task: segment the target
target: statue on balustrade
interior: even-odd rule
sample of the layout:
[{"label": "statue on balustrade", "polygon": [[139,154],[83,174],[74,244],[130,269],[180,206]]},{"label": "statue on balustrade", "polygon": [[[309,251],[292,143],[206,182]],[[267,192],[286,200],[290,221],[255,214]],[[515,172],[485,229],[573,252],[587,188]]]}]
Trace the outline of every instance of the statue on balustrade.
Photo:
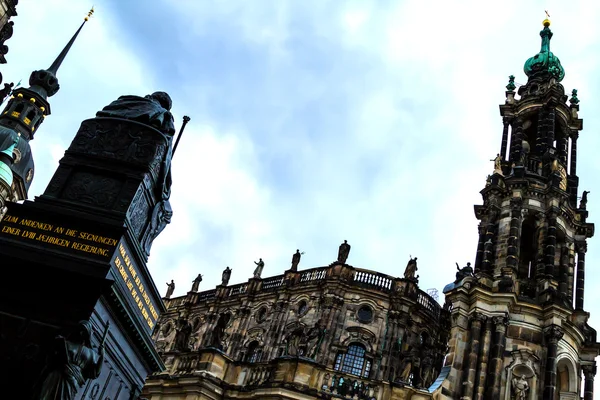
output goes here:
[{"label": "statue on balustrade", "polygon": [[339,246],[338,257],[337,261],[340,263],[345,264],[348,258],[351,247],[347,242],[347,240],[344,240],[344,243],[343,243]]},{"label": "statue on balustrade", "polygon": [[470,276],[474,276],[473,269],[470,262],[468,262],[466,266],[462,268],[459,267],[458,263],[456,263],[457,269],[455,284],[459,282],[463,279]]},{"label": "statue on balustrade", "polygon": [[165,295],[166,300],[167,299],[170,299],[171,295],[173,294],[175,287],[174,281],[172,280],[171,279],[171,283],[166,283],[168,287],[167,291]]},{"label": "statue on balustrade", "polygon": [[255,269],[253,273],[253,277],[258,279],[259,278],[261,277],[262,272],[264,268],[264,263],[262,259],[260,257],[258,262],[254,262],[257,267]]},{"label": "statue on balustrade", "polygon": [[192,329],[191,325],[186,318],[180,317],[177,322],[176,333],[174,343],[174,350],[179,351],[189,351],[189,339]]},{"label": "statue on balustrade", "polygon": [[502,158],[499,153],[498,153],[494,160],[489,160],[494,162],[494,171],[492,172],[499,174],[499,175],[503,175],[501,163],[502,162]]},{"label": "statue on balustrade", "polygon": [[415,274],[418,269],[417,266],[417,257],[413,258],[411,257],[405,269],[404,276],[405,279],[414,280],[416,279]]},{"label": "statue on balustrade", "polygon": [[520,378],[516,377],[512,379],[512,387],[515,400],[526,400],[528,393],[529,389],[529,385],[524,374]]},{"label": "statue on balustrade", "polygon": [[222,274],[222,286],[227,286],[231,276],[231,272],[232,270],[228,267],[226,267]]},{"label": "statue on balustrade", "polygon": [[89,321],[80,321],[77,328],[68,337],[56,336],[54,344],[54,349],[43,375],[44,379],[39,391],[39,400],[73,400],[80,387],[84,386],[87,380],[97,378],[100,374],[104,359],[104,343],[108,330],[108,325],[97,350],[93,349],[91,344],[92,326]]},{"label": "statue on balustrade", "polygon": [[587,197],[590,192],[591,191],[583,191],[581,201],[580,199],[579,207],[577,208],[585,210],[587,205],[588,200]]},{"label": "statue on balustrade", "polygon": [[292,258],[291,269],[292,271],[296,271],[298,270],[298,266],[300,262],[301,258],[301,255],[305,253],[303,252],[301,253],[298,248],[295,254],[294,254]]},{"label": "statue on balustrade", "polygon": [[191,291],[193,292],[197,292],[199,288],[199,285],[202,281],[203,276],[202,274],[198,274],[198,275],[193,281],[193,283]]}]

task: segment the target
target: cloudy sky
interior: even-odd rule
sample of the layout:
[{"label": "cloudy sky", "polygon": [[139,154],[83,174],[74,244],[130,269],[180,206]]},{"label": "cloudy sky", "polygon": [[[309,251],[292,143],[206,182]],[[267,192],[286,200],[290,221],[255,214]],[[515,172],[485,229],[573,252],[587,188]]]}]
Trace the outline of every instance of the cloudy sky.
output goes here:
[{"label": "cloudy sky", "polygon": [[[342,1],[308,0],[144,1],[95,0],[96,15],[86,26],[58,74],[62,89],[51,99],[52,111],[32,143],[36,162],[36,177],[29,195],[41,195],[81,122],[122,94],[144,95],[160,89],[172,94],[177,125],[185,114],[192,118],[173,161],[173,221],[155,242],[149,266],[162,295],[168,279],[176,280],[175,296],[187,293],[196,274],[204,274],[201,290],[215,287],[225,266],[233,268],[231,284],[247,281],[259,256],[266,261],[264,276],[280,274],[289,267],[292,253],[298,248],[305,252],[300,269],[326,265],[335,260],[339,244],[346,238],[352,246],[348,263],[400,277],[410,256],[418,256],[421,288],[441,288],[454,279],[455,263],[474,262],[478,234],[472,205],[481,203],[480,191],[493,168],[491,160],[499,150],[502,128],[498,105],[504,102],[507,76],[514,73],[517,82],[524,83],[523,62],[538,51],[545,8],[550,12],[554,34],[551,47],[566,69],[565,88],[578,88],[584,128],[579,141],[578,170],[582,187],[591,191],[588,207],[593,222],[600,211],[600,182],[594,178],[600,171],[597,150],[600,146],[600,107],[598,2],[526,1],[483,2],[479,1]],[[6,66],[1,67],[5,81],[27,81],[30,71],[48,66],[76,29],[92,1],[20,1]],[[599,283],[600,242],[596,237],[589,241],[586,308],[600,321],[599,292],[590,289]]]}]

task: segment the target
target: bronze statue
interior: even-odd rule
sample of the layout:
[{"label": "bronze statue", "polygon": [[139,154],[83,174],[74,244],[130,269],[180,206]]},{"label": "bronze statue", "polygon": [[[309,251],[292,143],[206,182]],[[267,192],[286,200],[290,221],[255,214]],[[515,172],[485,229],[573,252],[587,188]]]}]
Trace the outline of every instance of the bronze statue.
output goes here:
[{"label": "bronze statue", "polygon": [[295,254],[294,254],[292,258],[291,269],[293,271],[297,271],[299,263],[301,259],[301,255],[305,253],[303,252],[301,253],[298,248]]},{"label": "bronze statue", "polygon": [[343,243],[339,246],[338,257],[337,261],[343,264],[345,264],[349,255],[349,254],[351,247],[347,242],[347,240],[344,240],[344,243]]},{"label": "bronze statue", "polygon": [[222,286],[227,286],[231,276],[231,272],[232,270],[228,267],[226,267],[222,274]]},{"label": "bronze statue", "polygon": [[256,278],[260,278],[264,267],[264,263],[262,259],[260,257],[258,262],[254,262],[257,266],[254,271],[253,273],[253,277]]},{"label": "bronze statue", "polygon": [[177,324],[175,339],[174,344],[174,349],[178,351],[188,351],[189,349],[188,345],[189,339],[192,329],[191,324],[184,317],[180,317]]},{"label": "bronze statue", "polygon": [[0,90],[0,103],[2,103],[7,96],[11,93],[13,89],[14,83],[11,82],[10,84],[6,83],[4,84],[4,88]]},{"label": "bronze statue", "polygon": [[50,363],[40,390],[40,400],[73,400],[79,388],[83,386],[88,379],[96,379],[100,374],[104,359],[104,343],[108,330],[108,323],[101,342],[97,351],[93,349],[91,344],[92,326],[89,321],[80,321],[76,330],[66,338],[58,335],[55,340],[55,346]]},{"label": "bronze statue", "polygon": [[405,279],[415,280],[415,274],[418,269],[417,266],[417,257],[413,258],[415,259],[411,258],[410,259],[405,269],[404,276]]},{"label": "bronze statue", "polygon": [[512,379],[512,387],[515,400],[526,400],[528,395],[529,385],[524,374],[519,378],[516,377]]},{"label": "bronze statue", "polygon": [[150,227],[144,240],[144,249],[149,256],[150,250],[153,242],[156,237],[165,229],[166,225],[170,223],[173,213],[170,204],[169,200],[162,200],[157,203],[154,208],[152,214],[150,222]]},{"label": "bronze statue", "polygon": [[199,287],[199,285],[202,281],[202,277],[204,277],[200,274],[198,274],[198,275],[193,281],[193,283],[191,291],[193,292],[197,292]]},{"label": "bronze statue", "polygon": [[583,191],[581,201],[580,199],[579,209],[581,209],[585,210],[588,202],[587,195],[591,192],[589,191]]},{"label": "bronze statue", "polygon": [[172,280],[171,279],[171,283],[166,283],[168,287],[165,297],[166,299],[170,299],[170,298],[174,291],[175,287],[174,281]]},{"label": "bronze statue", "polygon": [[126,119],[136,121],[153,127],[170,136],[175,134],[174,120],[170,110],[172,106],[172,101],[169,95],[164,92],[155,92],[144,97],[133,95],[127,95],[121,96],[96,114],[97,117],[110,117]]}]

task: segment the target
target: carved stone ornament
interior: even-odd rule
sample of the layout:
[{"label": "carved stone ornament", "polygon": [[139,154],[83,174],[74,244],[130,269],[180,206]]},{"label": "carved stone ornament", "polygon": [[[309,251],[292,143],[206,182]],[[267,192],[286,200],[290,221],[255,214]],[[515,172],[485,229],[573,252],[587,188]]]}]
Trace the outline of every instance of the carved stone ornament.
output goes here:
[{"label": "carved stone ornament", "polygon": [[79,388],[89,379],[96,379],[100,374],[104,359],[104,339],[97,350],[93,349],[90,341],[92,334],[92,324],[88,321],[81,321],[75,331],[67,337],[59,336],[55,338],[54,349],[40,391],[39,400],[73,400]]},{"label": "carved stone ornament", "polygon": [[563,337],[564,333],[563,329],[559,326],[555,325],[552,325],[544,329],[544,333],[547,340],[551,343],[556,343]]},{"label": "carved stone ornament", "polygon": [[523,376],[513,378],[511,383],[513,398],[516,400],[526,400],[528,396],[529,388],[530,390],[529,384],[524,374]]}]

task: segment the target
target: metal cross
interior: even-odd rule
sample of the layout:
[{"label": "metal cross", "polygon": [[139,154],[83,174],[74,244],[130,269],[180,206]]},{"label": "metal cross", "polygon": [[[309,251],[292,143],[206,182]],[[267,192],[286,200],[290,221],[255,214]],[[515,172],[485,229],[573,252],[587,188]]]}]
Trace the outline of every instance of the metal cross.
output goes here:
[{"label": "metal cross", "polygon": [[545,10],[545,12],[548,18],[550,18],[550,16],[547,10]]}]

